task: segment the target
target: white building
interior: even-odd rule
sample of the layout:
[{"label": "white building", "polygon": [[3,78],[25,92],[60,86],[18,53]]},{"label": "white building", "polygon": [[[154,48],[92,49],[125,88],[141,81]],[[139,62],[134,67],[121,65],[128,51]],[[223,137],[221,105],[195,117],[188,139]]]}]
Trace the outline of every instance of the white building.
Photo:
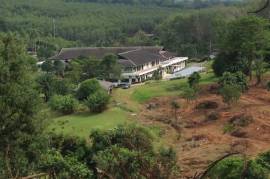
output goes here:
[{"label": "white building", "polygon": [[179,57],[174,53],[169,52],[165,51],[163,47],[149,47],[98,47],[90,48],[64,48],[55,56],[50,58],[57,60],[62,60],[67,62],[73,59],[81,57],[94,57],[98,59],[102,59],[105,55],[110,54],[116,54],[119,58],[119,62],[122,66],[122,80],[127,81],[130,83],[138,83],[150,79],[157,70],[161,71],[163,77],[167,74],[172,74],[185,68],[188,57]]},{"label": "white building", "polygon": [[165,51],[161,48],[162,49],[152,50],[138,49],[131,51],[120,53],[118,55],[120,59],[119,61],[122,66],[123,66],[122,77],[124,79],[128,79],[130,83],[136,83],[144,81],[153,77],[154,72],[158,70],[161,71],[163,78],[167,74],[172,74],[185,68],[186,64],[186,61],[189,59],[186,57],[178,57],[173,53],[172,53]]}]

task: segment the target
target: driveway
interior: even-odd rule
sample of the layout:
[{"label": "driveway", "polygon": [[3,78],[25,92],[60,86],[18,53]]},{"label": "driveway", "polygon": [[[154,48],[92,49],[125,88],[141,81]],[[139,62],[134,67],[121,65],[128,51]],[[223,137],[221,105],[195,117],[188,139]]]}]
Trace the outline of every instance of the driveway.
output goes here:
[{"label": "driveway", "polygon": [[176,72],[173,74],[167,77],[167,79],[181,78],[182,77],[184,78],[189,76],[193,73],[196,72],[200,72],[204,71],[205,67],[195,66],[190,66],[192,67],[188,67],[180,71]]}]

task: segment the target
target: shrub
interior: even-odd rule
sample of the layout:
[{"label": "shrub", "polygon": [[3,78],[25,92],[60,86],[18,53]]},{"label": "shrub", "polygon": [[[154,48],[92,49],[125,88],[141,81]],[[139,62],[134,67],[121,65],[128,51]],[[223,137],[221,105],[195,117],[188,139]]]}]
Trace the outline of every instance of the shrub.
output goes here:
[{"label": "shrub", "polygon": [[70,95],[63,96],[59,95],[54,95],[56,96],[53,96],[49,103],[49,106],[54,110],[60,112],[64,114],[69,114],[74,113],[79,104],[77,100]]},{"label": "shrub", "polygon": [[232,158],[228,158],[221,161],[214,167],[213,167],[209,173],[209,178],[214,178],[231,179],[237,179],[241,178],[241,176],[243,169],[244,161],[239,157],[230,157]]},{"label": "shrub", "polygon": [[198,72],[194,72],[190,77],[189,75],[188,82],[189,86],[192,88],[196,88],[199,83],[199,81],[201,77],[199,73]]},{"label": "shrub", "polygon": [[229,133],[231,133],[236,130],[235,126],[232,124],[226,124],[223,129],[224,134]]},{"label": "shrub", "polygon": [[233,104],[234,103],[235,103],[240,99],[241,95],[241,91],[238,85],[225,85],[225,86],[221,88],[220,93],[223,99],[223,102],[229,105],[229,106]]},{"label": "shrub", "polygon": [[55,62],[54,60],[53,67],[54,69],[56,74],[58,75],[62,75],[63,77],[64,72],[66,67],[65,62],[64,62],[60,60],[56,60]]},{"label": "shrub", "polygon": [[219,119],[220,118],[220,114],[217,112],[211,112],[207,115],[207,119],[205,120],[210,121],[214,121]]},{"label": "shrub", "polygon": [[[246,161],[242,158],[238,157],[230,157],[222,160],[217,163],[210,171],[207,176],[209,178],[220,178],[225,179],[240,178],[255,179],[268,179],[269,177],[269,166],[265,166],[261,164],[262,159],[261,161],[260,155],[258,158],[253,160],[251,159]],[[244,169],[245,166],[245,171]]]},{"label": "shrub", "polygon": [[42,62],[41,69],[43,71],[44,71],[48,73],[48,72],[52,72],[54,70],[52,61],[50,60],[46,60],[43,64]]},{"label": "shrub", "polygon": [[45,103],[46,101],[47,103],[54,94],[54,87],[56,79],[54,75],[52,74],[43,74],[37,77],[39,78],[36,79],[37,83],[37,87],[39,90],[44,96]]},{"label": "shrub", "polygon": [[61,95],[67,95],[71,93],[72,91],[72,84],[68,82],[70,81],[63,79],[55,79],[53,83],[53,90],[54,94]]},{"label": "shrub", "polygon": [[87,99],[85,101],[86,106],[90,109],[90,111],[99,113],[105,110],[109,101],[110,96],[106,92],[105,90],[99,90],[94,93],[89,95]]},{"label": "shrub", "polygon": [[204,101],[200,103],[196,106],[196,109],[214,109],[218,108],[218,103],[213,101]]},{"label": "shrub", "polygon": [[237,84],[240,88],[243,93],[244,91],[248,90],[248,84],[247,80],[246,75],[239,71],[239,72],[234,73],[226,72],[222,74],[224,75],[220,78],[219,83],[222,87],[226,85],[235,85]]},{"label": "shrub", "polygon": [[235,137],[242,138],[246,138],[247,136],[247,132],[246,132],[239,128],[237,128],[231,132],[230,135]]},{"label": "shrub", "polygon": [[93,79],[88,79],[90,80],[86,80],[81,83],[77,91],[76,95],[77,99],[82,100],[88,99],[86,98],[91,94],[92,94],[101,89],[101,87],[98,81],[99,80]]},{"label": "shrub", "polygon": [[270,91],[270,80],[267,84],[267,90]]},{"label": "shrub", "polygon": [[237,115],[232,117],[229,121],[229,123],[235,125],[233,126],[245,127],[249,125],[249,124],[253,122],[253,120],[254,120],[252,116],[241,114],[242,115]]},{"label": "shrub", "polygon": [[104,131],[98,130],[94,131],[90,134],[90,138],[92,145],[92,150],[94,162],[98,168],[113,178],[178,178],[177,173],[178,169],[176,152],[170,148],[157,148],[154,143],[155,135],[154,137],[147,127],[145,128],[134,125],[121,125],[110,131]]},{"label": "shrub", "polygon": [[184,89],[182,95],[182,97],[186,99],[188,102],[196,99],[198,95],[198,91],[196,89],[192,88],[191,88],[187,87],[189,88]]}]

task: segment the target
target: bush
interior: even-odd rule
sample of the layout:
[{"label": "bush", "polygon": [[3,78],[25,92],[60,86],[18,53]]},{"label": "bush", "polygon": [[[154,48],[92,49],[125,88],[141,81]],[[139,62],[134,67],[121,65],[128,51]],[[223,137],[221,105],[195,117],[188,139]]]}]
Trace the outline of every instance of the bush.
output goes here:
[{"label": "bush", "polygon": [[90,95],[101,89],[101,87],[98,81],[99,80],[93,79],[88,79],[90,80],[86,80],[81,83],[77,91],[76,95],[77,99],[82,100],[86,100],[88,97]]},{"label": "bush", "polygon": [[245,127],[247,126],[254,121],[253,117],[248,115],[240,114],[242,115],[237,115],[232,117],[229,121],[229,123],[235,125],[233,126]]},{"label": "bush", "polygon": [[231,133],[236,130],[235,126],[232,124],[226,124],[223,129],[224,134],[229,133]]},{"label": "bush", "polygon": [[219,119],[220,118],[220,114],[217,112],[211,112],[207,115],[207,119],[205,120],[210,121],[214,121]]},{"label": "bush", "polygon": [[46,102],[48,102],[53,95],[54,93],[54,87],[56,79],[54,75],[52,74],[43,74],[37,77],[39,78],[36,79],[37,83],[37,87],[39,90],[44,96],[45,103]]},{"label": "bush", "polygon": [[246,74],[248,74],[245,63],[238,59],[237,54],[238,56],[237,52],[230,53],[226,53],[222,52],[216,57],[214,62],[212,66],[213,69],[216,76],[222,76],[224,72],[229,72],[234,73],[238,71],[240,71]]},{"label": "bush", "polygon": [[61,95],[67,95],[71,93],[72,91],[72,84],[68,82],[70,81],[63,79],[55,79],[53,83],[53,90],[54,94]]},{"label": "bush", "polygon": [[223,102],[229,105],[229,106],[233,104],[234,103],[235,103],[240,99],[241,95],[241,91],[238,85],[225,85],[225,86],[221,88],[220,93],[223,99]]},{"label": "bush", "polygon": [[49,106],[54,110],[60,112],[64,114],[70,114],[75,112],[79,104],[77,100],[75,99],[70,95],[63,96],[59,95],[54,95],[56,96],[53,96],[49,103]]},{"label": "bush", "polygon": [[230,85],[238,85],[241,89],[242,92],[246,91],[248,88],[248,84],[247,80],[246,75],[239,71],[235,73],[233,73],[227,72],[223,73],[222,77],[220,78],[219,83],[221,86]]},{"label": "bush", "polygon": [[178,178],[177,173],[178,169],[176,152],[170,148],[157,148],[154,143],[155,135],[154,137],[147,127],[146,128],[134,125],[121,125],[110,131],[104,131],[98,130],[94,131],[90,134],[90,138],[92,145],[92,150],[94,162],[98,168],[114,178]]},{"label": "bush", "polygon": [[217,109],[218,107],[218,103],[213,101],[204,101],[200,103],[196,106],[196,109]]},{"label": "bush", "polygon": [[267,90],[270,91],[270,80],[267,84]]},{"label": "bush", "polygon": [[88,96],[88,97],[85,101],[86,106],[90,109],[90,111],[99,113],[105,110],[109,101],[110,96],[106,92],[105,90],[99,90],[94,93]]},{"label": "bush", "polygon": [[180,95],[188,101],[188,102],[194,100],[198,97],[198,91],[196,89],[188,87],[189,88],[185,88],[183,91],[182,95]]},{"label": "bush", "polygon": [[191,88],[196,88],[199,83],[199,81],[201,77],[199,73],[198,72],[194,72],[193,74],[192,72],[192,75],[188,77],[188,83]]},{"label": "bush", "polygon": [[214,178],[231,179],[237,179],[241,178],[241,176],[243,169],[244,161],[239,157],[231,157],[233,158],[228,158],[221,161],[212,169],[211,170],[208,177],[210,178]]},{"label": "bush", "polygon": [[41,69],[41,70],[46,72],[49,73],[47,72],[52,72],[54,69],[53,64],[51,60],[46,60],[43,64],[42,62]]},{"label": "bush", "polygon": [[[217,163],[210,171],[207,177],[210,178],[214,178],[231,179],[235,178],[258,179],[268,179],[269,177],[269,166],[265,166],[261,164],[262,161],[260,155],[257,159],[249,160],[247,160],[246,164],[244,159],[239,157],[230,157],[223,160]],[[244,168],[246,165],[245,171],[243,174]]]}]

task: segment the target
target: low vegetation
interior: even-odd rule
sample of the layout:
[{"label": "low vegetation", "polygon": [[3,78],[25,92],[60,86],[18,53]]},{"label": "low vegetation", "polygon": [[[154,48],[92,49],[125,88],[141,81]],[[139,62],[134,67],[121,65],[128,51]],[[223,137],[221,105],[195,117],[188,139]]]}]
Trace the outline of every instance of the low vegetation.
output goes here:
[{"label": "low vegetation", "polygon": [[92,131],[90,135],[91,145],[87,144],[85,141],[75,137],[66,137],[59,135],[52,135],[50,144],[52,148],[58,150],[49,150],[47,154],[43,158],[39,168],[47,171],[51,177],[59,177],[72,176],[76,178],[103,177],[114,177],[118,178],[127,177],[154,177],[175,178],[178,174],[178,168],[176,162],[176,155],[174,150],[170,148],[161,148],[155,151],[153,144],[154,139],[153,137],[146,128],[130,125],[128,126],[119,126],[113,130],[107,131],[99,131],[101,130]]},{"label": "low vegetation", "polygon": [[240,177],[249,178],[258,178],[265,179],[269,177],[269,168],[268,168],[264,166],[269,165],[269,158],[265,157],[269,154],[268,153],[262,154],[255,159],[251,159],[249,160],[245,158],[237,157],[232,157],[225,159],[217,164],[209,173],[208,177],[219,178],[229,179],[230,178],[242,178]]},{"label": "low vegetation", "polygon": [[110,97],[106,91],[104,90],[100,90],[93,93],[94,94],[89,95],[85,101],[86,106],[88,107],[90,111],[94,112],[99,113],[103,112],[106,108],[108,104]]},{"label": "low vegetation", "polygon": [[89,132],[96,129],[105,130],[113,129],[119,125],[122,125],[131,123],[135,123],[135,121],[131,116],[130,118],[129,113],[119,108],[111,108],[101,113],[97,114],[93,114],[88,112],[82,112],[70,115],[61,116],[51,118],[50,120],[50,124],[48,130],[57,134],[62,133],[66,135],[70,135],[69,134],[83,138],[87,138],[89,136]]},{"label": "low vegetation", "polygon": [[54,110],[60,112],[64,114],[71,114],[75,112],[78,107],[79,103],[78,102],[73,96],[69,95],[65,96],[56,95],[52,97],[52,98],[49,102],[49,106]]},{"label": "low vegetation", "polygon": [[229,107],[234,104],[239,100],[241,96],[241,92],[240,88],[236,85],[227,85],[223,86],[220,90],[220,93],[223,99],[223,102],[227,104]]}]

